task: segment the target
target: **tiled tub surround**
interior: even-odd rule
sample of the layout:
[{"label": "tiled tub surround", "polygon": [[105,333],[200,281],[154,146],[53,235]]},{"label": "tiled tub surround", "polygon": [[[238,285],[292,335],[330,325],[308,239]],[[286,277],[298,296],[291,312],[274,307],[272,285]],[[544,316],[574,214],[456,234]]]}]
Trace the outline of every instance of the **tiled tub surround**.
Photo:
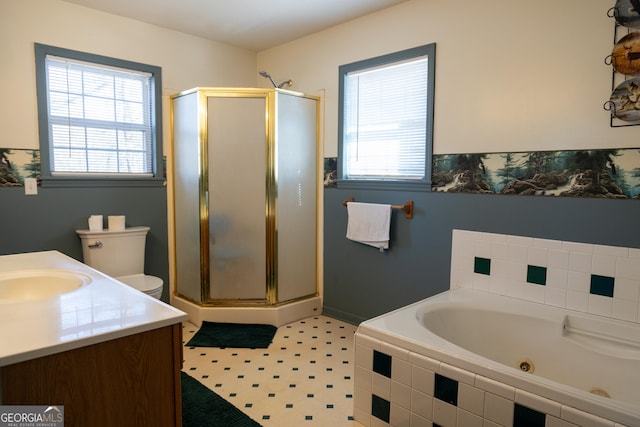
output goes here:
[{"label": "tiled tub surround", "polygon": [[[636,392],[640,379],[640,325],[565,310],[468,289],[456,289],[361,323],[356,334],[356,355],[354,417],[357,421],[368,426],[440,426],[447,427],[500,426],[535,427],[604,426],[625,425],[640,426],[640,395]],[[596,335],[606,329],[618,327],[636,341],[622,344],[622,336],[615,342],[579,333],[586,330]],[[607,391],[612,397],[608,398],[590,393],[591,389]],[[518,369],[522,361],[533,367],[531,374]]]},{"label": "tiled tub surround", "polygon": [[454,230],[452,241],[451,276],[450,289],[463,288],[478,290],[509,297],[632,322],[640,323],[640,249],[589,244],[460,230]]},{"label": "tiled tub surround", "polygon": [[[635,391],[640,385],[636,372],[640,370],[640,335],[638,321],[639,279],[640,250],[608,247],[455,230],[452,255],[452,288],[458,288],[361,324],[356,335],[356,357],[354,417],[366,426],[546,426],[551,427],[640,425],[640,403]],[[579,356],[572,365],[579,366],[585,358],[593,361],[577,373],[578,380],[603,389],[610,387],[611,399],[544,378],[550,375],[541,355],[534,354],[534,374],[522,372],[512,363],[500,359],[518,356],[519,345],[507,338],[504,348],[505,357],[501,356],[500,342],[481,346],[497,336],[496,328],[486,328],[487,334],[476,333],[476,351],[489,357],[483,357],[461,347],[469,346],[474,334],[454,339],[460,347],[435,334],[445,335],[448,324],[451,331],[466,330],[448,318],[437,327],[432,317],[433,333],[420,324],[425,303],[441,304],[443,299],[470,299],[485,313],[493,303],[496,311],[506,308],[521,314],[528,310],[532,316],[540,316],[543,323],[554,317],[556,342],[548,345],[531,336],[534,332],[522,332],[533,344],[525,353],[539,349],[551,352],[551,359],[558,357],[558,343],[569,335]],[[581,345],[577,322],[587,319],[598,325],[600,338]],[[632,344],[608,346],[608,328],[617,326],[630,332]],[[613,366],[623,367],[622,381],[614,379],[605,370]],[[615,389],[621,382],[629,386],[627,391]],[[517,323],[498,319],[509,328]],[[498,360],[515,366],[504,365],[489,358]],[[594,343],[604,347],[594,351]],[[563,330],[568,325],[577,329]]]}]

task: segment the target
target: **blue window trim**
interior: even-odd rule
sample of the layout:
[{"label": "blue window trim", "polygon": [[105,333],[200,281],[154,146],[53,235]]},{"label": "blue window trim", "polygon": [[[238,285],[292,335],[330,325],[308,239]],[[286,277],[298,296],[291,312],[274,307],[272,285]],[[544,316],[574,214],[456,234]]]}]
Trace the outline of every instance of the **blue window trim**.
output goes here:
[{"label": "blue window trim", "polygon": [[[434,101],[435,79],[435,53],[436,47],[435,43],[421,46],[339,66],[339,101],[338,124],[338,141],[337,184],[338,188],[353,189],[407,190],[420,191],[431,191],[431,180],[433,148]],[[345,159],[344,150],[344,94],[346,75],[351,72],[415,58],[422,56],[428,56],[428,63],[427,124],[425,163],[425,177],[422,181],[404,180],[364,180],[344,179],[344,163]]]},{"label": "blue window trim", "polygon": [[[41,182],[44,187],[98,187],[121,186],[161,186],[165,185],[163,154],[162,119],[162,92],[161,71],[160,67],[99,55],[36,43],[35,44],[36,89],[37,97],[38,123],[39,141],[41,161]],[[46,68],[45,60],[48,55],[61,57],[108,66],[140,71],[152,74],[152,91],[154,110],[152,114],[153,142],[153,176],[138,177],[124,176],[52,176],[50,165],[49,129],[48,122]]]}]

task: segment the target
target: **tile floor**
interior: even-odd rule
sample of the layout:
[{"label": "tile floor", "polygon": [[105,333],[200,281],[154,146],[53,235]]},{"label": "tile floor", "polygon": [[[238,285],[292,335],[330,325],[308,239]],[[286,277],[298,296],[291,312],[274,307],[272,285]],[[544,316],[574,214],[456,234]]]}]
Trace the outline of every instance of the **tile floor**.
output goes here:
[{"label": "tile floor", "polygon": [[[234,405],[265,427],[289,427],[308,426],[331,427],[363,427],[353,419],[354,337],[356,326],[325,316],[319,315],[279,327],[269,349],[257,349],[190,347],[185,346],[183,370]],[[183,342],[187,343],[199,328],[186,321],[183,325]]]}]

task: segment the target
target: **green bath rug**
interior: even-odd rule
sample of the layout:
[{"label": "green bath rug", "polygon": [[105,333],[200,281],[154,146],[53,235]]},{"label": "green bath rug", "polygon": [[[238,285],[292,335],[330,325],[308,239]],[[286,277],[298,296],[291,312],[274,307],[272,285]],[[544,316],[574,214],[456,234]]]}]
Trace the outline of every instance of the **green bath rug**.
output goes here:
[{"label": "green bath rug", "polygon": [[184,372],[181,372],[182,408],[182,415],[183,427],[262,427],[258,423],[245,414],[233,405]]},{"label": "green bath rug", "polygon": [[203,321],[200,330],[187,342],[186,346],[190,347],[255,348],[268,348],[277,330],[276,326],[261,324],[248,324],[226,323],[209,322]]}]

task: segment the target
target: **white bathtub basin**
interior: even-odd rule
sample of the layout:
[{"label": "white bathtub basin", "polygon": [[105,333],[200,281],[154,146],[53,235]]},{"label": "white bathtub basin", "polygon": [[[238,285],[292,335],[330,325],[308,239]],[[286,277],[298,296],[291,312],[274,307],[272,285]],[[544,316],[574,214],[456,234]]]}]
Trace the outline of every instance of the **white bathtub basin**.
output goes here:
[{"label": "white bathtub basin", "polygon": [[[356,339],[366,336],[397,349],[385,351],[390,355],[407,351],[417,356],[408,356],[409,360],[429,359],[465,372],[468,383],[475,387],[477,376],[505,387],[513,387],[510,395],[500,395],[516,402],[522,392],[548,403],[548,414],[558,419],[574,420],[569,425],[609,426],[640,426],[640,325],[633,323],[526,301],[469,289],[454,289],[366,321],[359,326]],[[587,424],[584,420],[593,418],[600,420]],[[473,392],[484,393],[480,387]],[[356,370],[356,383],[360,379]]]},{"label": "white bathtub basin", "polygon": [[23,301],[46,298],[67,293],[89,284],[92,280],[90,276],[76,271],[56,269],[36,269],[32,270],[23,270],[4,273],[0,273],[0,302],[8,302]]}]

